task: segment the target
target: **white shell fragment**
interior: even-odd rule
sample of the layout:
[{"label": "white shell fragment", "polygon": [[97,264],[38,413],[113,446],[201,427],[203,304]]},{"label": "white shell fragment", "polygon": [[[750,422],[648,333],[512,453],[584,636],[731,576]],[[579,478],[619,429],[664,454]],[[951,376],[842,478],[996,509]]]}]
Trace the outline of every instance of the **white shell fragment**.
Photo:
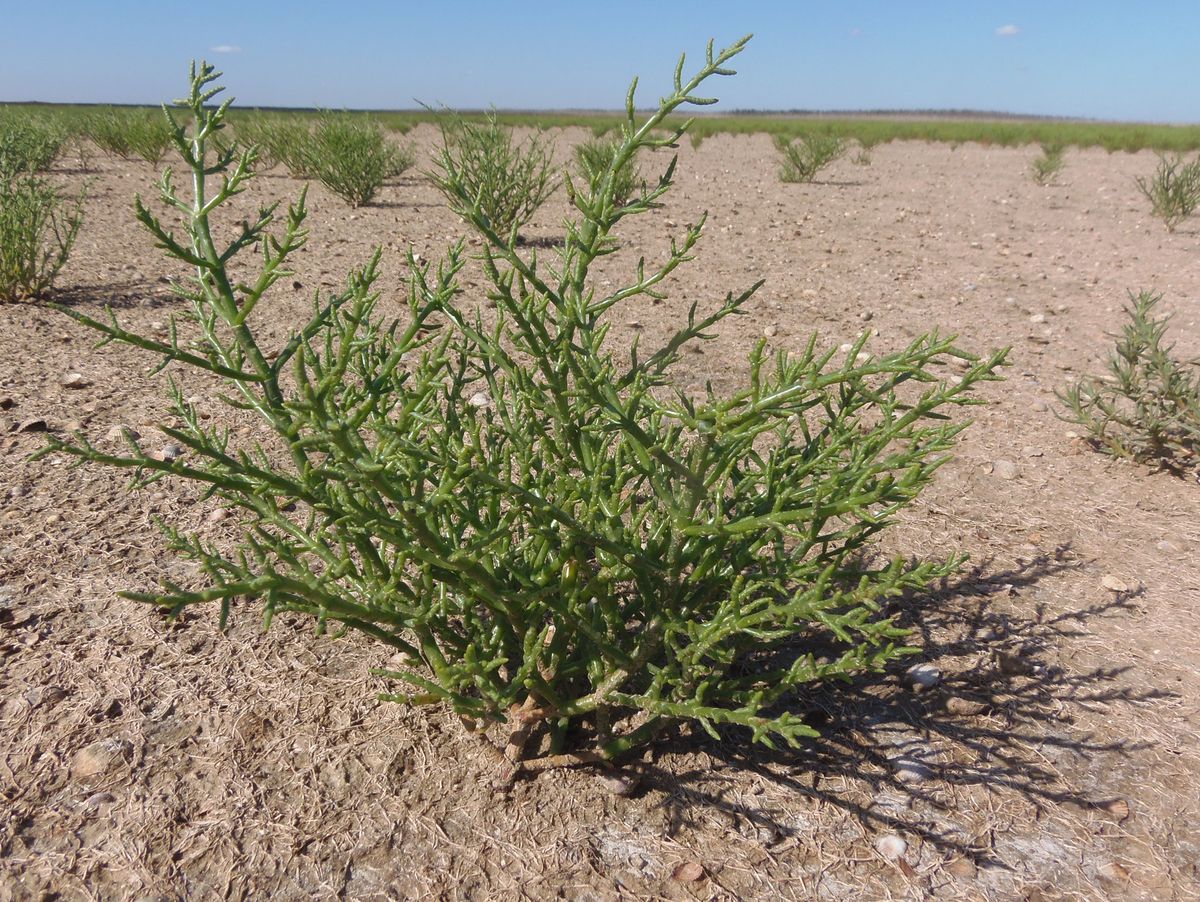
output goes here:
[{"label": "white shell fragment", "polygon": [[924,782],[932,778],[932,770],[928,764],[915,757],[903,755],[891,760],[891,764],[897,779],[902,782],[913,783]]},{"label": "white shell fragment", "polygon": [[907,850],[907,842],[897,834],[884,834],[876,839],[874,844],[877,852],[887,860],[894,861],[903,857]]},{"label": "white shell fragment", "polygon": [[910,667],[905,673],[904,682],[915,692],[920,692],[934,687],[941,681],[942,675],[939,669],[930,663],[922,663]]},{"label": "white shell fragment", "polygon": [[1112,574],[1107,574],[1101,577],[1101,583],[1102,587],[1110,591],[1118,593],[1128,592],[1130,589],[1129,585],[1122,579]]}]

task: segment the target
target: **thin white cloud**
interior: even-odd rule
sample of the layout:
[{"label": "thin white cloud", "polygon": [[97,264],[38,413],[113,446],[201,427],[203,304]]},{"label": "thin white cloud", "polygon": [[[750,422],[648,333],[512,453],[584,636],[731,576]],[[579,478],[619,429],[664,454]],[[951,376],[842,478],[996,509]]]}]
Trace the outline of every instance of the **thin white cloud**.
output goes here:
[{"label": "thin white cloud", "polygon": [[222,44],[211,47],[209,51],[220,54],[233,54],[242,52],[242,48],[239,46],[228,44]]},{"label": "thin white cloud", "polygon": [[1020,29],[1015,24],[1007,24],[995,29],[995,35],[999,37],[1011,37],[1020,33]]}]

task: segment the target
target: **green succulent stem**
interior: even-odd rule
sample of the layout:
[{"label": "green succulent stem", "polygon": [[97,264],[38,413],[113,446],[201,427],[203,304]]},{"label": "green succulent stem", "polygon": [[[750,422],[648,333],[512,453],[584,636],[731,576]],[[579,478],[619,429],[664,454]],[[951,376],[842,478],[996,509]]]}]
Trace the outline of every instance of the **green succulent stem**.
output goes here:
[{"label": "green succulent stem", "polygon": [[[107,319],[64,311],[108,341],[142,348],[167,366],[208,371],[224,381],[229,406],[257,414],[260,431],[232,433],[203,418],[173,385],[175,426],[163,428],[184,454],[150,455],[129,435],[123,453],[80,436],[46,445],[88,462],[133,470],[135,483],[188,480],[236,513],[241,539],[219,541],[164,525],[170,546],[199,567],[196,581],[128,594],[178,613],[194,605],[220,604],[222,624],[252,602],[267,626],[280,610],[309,615],[322,631],[332,622],[401,654],[405,664],[376,671],[404,689],[383,698],[447,706],[477,727],[508,723],[510,758],[546,730],[553,761],[608,762],[648,742],[672,721],[692,720],[710,732],[739,729],[755,742],[797,744],[815,733],[786,706],[811,685],[881,668],[910,651],[888,608],[958,569],[963,560],[873,562],[870,542],[912,503],[947,458],[963,425],[949,420],[951,410],[977,403],[972,389],[998,377],[1005,351],[978,360],[935,331],[883,357],[871,357],[863,335],[843,358],[813,337],[798,350],[750,348],[746,385],[726,395],[680,391],[677,378],[684,352],[752,305],[759,283],[689,309],[679,328],[656,347],[613,350],[608,339],[615,308],[669,297],[671,278],[699,249],[705,218],[687,227],[657,264],[641,260],[623,283],[602,292],[592,271],[597,259],[616,251],[622,220],[655,211],[674,183],[676,160],[630,195],[618,178],[636,156],[671,149],[688,126],[662,130],[679,107],[713,102],[696,92],[745,48],[746,38],[721,51],[709,46],[695,74],[685,77],[683,57],[657,110],[639,120],[630,87],[626,119],[605,158],[578,187],[564,180],[573,211],[562,247],[548,260],[516,242],[517,221],[502,221],[454,144],[440,160],[439,185],[484,245],[474,261],[455,242],[436,266],[409,254],[402,314],[389,320],[377,306],[380,252],[349,276],[343,289],[313,297],[311,317],[272,350],[255,314],[306,239],[304,195],[288,209],[277,234],[275,205],[231,231],[218,218],[254,176],[259,151],[220,139],[230,103],[215,103],[217,72],[193,66],[190,95],[167,113],[172,142],[191,178],[185,194],[165,171],[160,197],[182,219],[179,237],[140,200],[135,214],[166,254],[194,269],[177,291],[190,305],[162,337],[142,337]],[[469,265],[484,273],[493,312],[463,301],[458,276]],[[256,247],[262,262],[248,275],[243,257]],[[954,379],[946,365],[968,363]]]}]

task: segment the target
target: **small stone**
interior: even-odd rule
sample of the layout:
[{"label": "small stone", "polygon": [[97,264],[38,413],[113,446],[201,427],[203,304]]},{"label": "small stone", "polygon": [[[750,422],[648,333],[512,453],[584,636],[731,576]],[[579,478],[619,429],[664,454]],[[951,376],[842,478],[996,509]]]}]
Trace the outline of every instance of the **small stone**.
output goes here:
[{"label": "small stone", "polygon": [[1128,882],[1130,879],[1130,874],[1128,870],[1120,864],[1116,862],[1107,862],[1097,868],[1097,875],[1103,881],[1121,884]]},{"label": "small stone", "polygon": [[1045,322],[1046,318],[1044,314],[1040,313],[1036,313],[1029,317],[1029,322],[1036,324],[1040,324]]},{"label": "small stone", "polygon": [[1029,457],[1035,457],[1035,458],[1044,456],[1044,452],[1040,449],[1033,446],[1025,446],[1022,452],[1024,456]]},{"label": "small stone", "polygon": [[490,400],[488,395],[482,392],[477,392],[468,399],[468,404],[473,407],[482,409],[488,407],[490,403]]},{"label": "small stone", "polygon": [[84,801],[83,806],[87,811],[95,811],[105,804],[110,804],[116,801],[116,796],[109,792],[99,792],[90,796]]},{"label": "small stone", "polygon": [[627,326],[632,329],[639,330],[643,328],[642,322],[635,320],[631,320],[626,323]]},{"label": "small stone", "polygon": [[56,686],[39,686],[25,692],[23,697],[32,708],[44,707],[52,707],[64,699],[68,694],[66,690]]},{"label": "small stone", "polygon": [[228,510],[223,508],[218,508],[210,513],[206,518],[206,522],[212,525],[218,524],[225,520],[228,516]]},{"label": "small stone", "polygon": [[183,456],[184,452],[183,447],[175,443],[168,443],[159,451],[159,459],[165,462],[173,462]]},{"label": "small stone", "polygon": [[1037,412],[1044,412],[1049,409],[1049,405],[1042,399],[1034,399],[1030,405],[1031,409]]},{"label": "small stone", "polygon": [[942,680],[942,675],[939,669],[930,663],[921,663],[911,667],[905,672],[904,679],[905,684],[914,692],[920,692],[936,686]]},{"label": "small stone", "polygon": [[1019,473],[1018,467],[1014,462],[1004,459],[997,459],[992,465],[994,475],[1002,479],[1009,480],[1015,479]]},{"label": "small stone", "polygon": [[953,715],[962,716],[973,716],[982,713],[986,708],[985,704],[957,696],[951,695],[944,699],[944,707],[947,712]]},{"label": "small stone", "polygon": [[598,774],[597,779],[605,790],[616,796],[625,797],[631,796],[638,786],[639,780],[636,775],[614,771]]},{"label": "small stone", "polygon": [[779,329],[776,324],[770,324],[764,328],[763,335],[768,338],[775,337],[778,333]]},{"label": "small stone", "polygon": [[891,760],[891,764],[897,779],[902,782],[911,783],[925,782],[933,777],[932,769],[923,761],[913,756],[903,755]]},{"label": "small stone", "polygon": [[862,311],[859,315],[859,319],[864,322],[870,322],[873,318],[873,312],[868,310]]},{"label": "small stone", "polygon": [[880,836],[876,839],[874,845],[876,850],[881,856],[890,861],[894,861],[903,857],[907,850],[907,842],[897,834],[892,833]]},{"label": "small stone", "polygon": [[1120,798],[1110,800],[1095,804],[1094,807],[1102,811],[1119,822],[1126,820],[1131,815],[1131,808],[1127,800]]},{"label": "small stone", "polygon": [[1164,540],[1156,543],[1156,549],[1162,552],[1169,553],[1179,553],[1180,548],[1170,541]]},{"label": "small stone", "polygon": [[71,776],[78,780],[86,780],[113,772],[132,756],[132,745],[125,739],[109,738],[92,743],[77,752],[71,766]]},{"label": "small stone", "polygon": [[111,427],[106,434],[106,440],[113,441],[123,442],[126,436],[133,441],[137,441],[141,437],[137,430],[124,425],[119,424]]},{"label": "small stone", "polygon": [[688,861],[680,864],[675,867],[672,872],[672,879],[678,882],[690,883],[699,881],[704,878],[705,873],[703,865],[695,861]]},{"label": "small stone", "polygon": [[0,397],[0,410],[7,410],[13,408],[16,403],[10,396]]},{"label": "small stone", "polygon": [[70,389],[80,389],[88,386],[92,383],[85,376],[76,372],[66,374],[60,380],[60,384],[64,387]]},{"label": "small stone", "polygon": [[44,432],[48,431],[48,425],[45,419],[36,418],[23,421],[17,427],[16,432],[21,433]]},{"label": "small stone", "polygon": [[1105,574],[1101,579],[1101,584],[1103,588],[1116,593],[1122,593],[1130,591],[1129,585],[1120,578],[1112,574]]},{"label": "small stone", "polygon": [[976,877],[977,871],[976,865],[968,858],[961,857],[952,861],[946,866],[946,870],[953,876],[963,879],[972,879]]}]

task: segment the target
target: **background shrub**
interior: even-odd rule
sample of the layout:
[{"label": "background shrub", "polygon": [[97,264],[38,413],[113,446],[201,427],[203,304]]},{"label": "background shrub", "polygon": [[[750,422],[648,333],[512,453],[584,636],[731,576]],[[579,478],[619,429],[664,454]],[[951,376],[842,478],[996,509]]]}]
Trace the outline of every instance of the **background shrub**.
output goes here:
[{"label": "background shrub", "polygon": [[480,122],[469,121],[452,112],[445,112],[441,121],[442,143],[431,177],[456,213],[469,219],[475,210],[482,214],[492,232],[499,236],[515,241],[517,231],[526,224],[557,188],[552,161],[553,144],[538,133],[521,143],[516,142],[511,128],[501,123],[493,110]]},{"label": "background shrub", "polygon": [[380,125],[362,115],[331,112],[323,112],[307,135],[302,140],[298,156],[301,172],[317,180],[354,207],[369,203],[387,180],[402,173],[413,165],[415,159],[411,151],[391,143]]},{"label": "background shrub", "polygon": [[1153,214],[1163,220],[1170,232],[1174,231],[1178,224],[1191,215],[1200,203],[1200,157],[1186,163],[1181,155],[1170,156],[1160,156],[1155,174],[1149,178],[1137,177],[1135,181],[1142,194],[1151,202]]},{"label": "background shrub", "polygon": [[0,300],[11,301],[44,295],[67,261],[83,219],[83,194],[73,201],[64,198],[53,184],[40,177],[28,175],[0,175]]},{"label": "background shrub", "polygon": [[780,179],[786,183],[804,183],[811,182],[817,173],[840,157],[845,151],[845,142],[837,135],[820,132],[807,132],[794,139],[782,134],[774,137],[775,145],[781,156]]},{"label": "background shrub", "polygon": [[856,164],[862,166],[869,166],[872,162],[872,152],[874,147],[879,143],[878,139],[871,137],[865,137],[858,139],[859,148],[852,160]]},{"label": "background shrub", "polygon": [[1045,186],[1053,184],[1064,165],[1064,148],[1062,144],[1045,142],[1041,145],[1041,155],[1034,159],[1031,165],[1031,173],[1034,180],[1038,185]]},{"label": "background shrub", "polygon": [[1200,442],[1200,361],[1181,362],[1172,357],[1173,345],[1163,344],[1170,319],[1153,315],[1161,296],[1144,291],[1131,297],[1132,305],[1126,308],[1128,320],[1109,360],[1109,375],[1105,378],[1083,378],[1059,395],[1067,407],[1070,421],[1084,425],[1093,443],[1111,454],[1175,468],[1196,466]]},{"label": "background shrub", "polygon": [[93,112],[86,117],[81,127],[90,139],[106,153],[128,160],[138,158],[155,165],[161,162],[172,142],[168,125],[159,111],[107,107]]},{"label": "background shrub", "polygon": [[[253,176],[230,152],[210,155],[226,109],[206,106],[215,74],[207,67],[194,74],[189,106],[196,128],[177,127],[174,138],[195,162],[193,178],[229,177],[205,206],[162,185],[168,208],[187,210],[181,240],[139,201],[138,217],[170,255],[193,263],[194,338],[160,342],[66,309],[104,336],[222,376],[236,407],[257,410],[285,453],[276,460],[201,419],[179,390],[173,396],[180,427],[161,427],[188,453],[167,461],[134,448],[129,455],[52,439],[47,449],[131,469],[143,480],[172,476],[196,481],[240,514],[245,533],[236,549],[170,530],[172,547],[198,563],[204,582],[129,594],[178,612],[194,604],[220,603],[223,622],[239,599],[257,598],[267,622],[279,611],[298,611],[366,633],[405,661],[384,674],[406,689],[390,699],[448,705],[475,730],[495,725],[508,762],[536,753],[535,767],[615,758],[679,719],[744,729],[753,741],[795,743],[814,732],[799,716],[777,706],[802,686],[884,666],[907,649],[885,605],[956,570],[962,559],[873,561],[867,543],[930,482],[962,428],[945,417],[1003,362],[1003,351],[980,362],[934,332],[885,357],[866,356],[864,335],[844,358],[810,340],[799,353],[768,354],[761,340],[749,352],[747,383],[735,393],[696,401],[673,390],[672,373],[685,348],[751,301],[758,284],[701,313],[695,304],[671,339],[650,350],[607,347],[611,311],[624,303],[642,303],[697,247],[704,219],[686,229],[658,264],[608,288],[590,275],[591,265],[613,247],[615,225],[655,209],[672,184],[674,163],[646,195],[618,205],[608,178],[569,193],[575,214],[552,270],[518,252],[481,199],[480,170],[460,162],[480,148],[476,136],[445,150],[442,189],[484,239],[481,261],[498,319],[489,325],[457,304],[462,242],[435,268],[408,256],[407,316],[391,322],[376,307],[379,252],[336,294],[323,296],[283,348],[257,336],[253,311],[305,239],[303,201],[290,209],[280,234],[270,235],[270,208],[228,247],[214,244],[209,218]],[[717,54],[709,44],[704,66],[685,82],[681,59],[673,89],[644,124],[636,122],[631,89],[624,135],[611,160],[618,171],[641,150],[674,146],[683,131],[654,132],[682,104],[712,102],[694,93],[709,76],[726,74],[745,39]],[[233,289],[226,267],[254,241],[262,243],[262,273]],[[952,380],[941,365],[965,358],[966,372]]]},{"label": "background shrub", "polygon": [[234,134],[239,143],[246,147],[257,146],[260,165],[267,168],[282,164],[295,178],[306,179],[311,177],[304,164],[304,154],[311,132],[311,122],[300,116],[257,111],[238,111],[233,123]]},{"label": "background shrub", "polygon": [[[583,178],[596,190],[601,180],[606,177],[616,153],[623,142],[619,139],[596,139],[583,142],[575,147],[575,156],[578,169]],[[614,173],[611,191],[615,203],[622,204],[636,196],[645,186],[645,181],[641,178],[635,158],[630,158],[621,168]]]},{"label": "background shrub", "polygon": [[7,111],[0,114],[0,178],[23,173],[32,174],[47,170],[59,156],[68,138],[66,131],[54,119]]}]

